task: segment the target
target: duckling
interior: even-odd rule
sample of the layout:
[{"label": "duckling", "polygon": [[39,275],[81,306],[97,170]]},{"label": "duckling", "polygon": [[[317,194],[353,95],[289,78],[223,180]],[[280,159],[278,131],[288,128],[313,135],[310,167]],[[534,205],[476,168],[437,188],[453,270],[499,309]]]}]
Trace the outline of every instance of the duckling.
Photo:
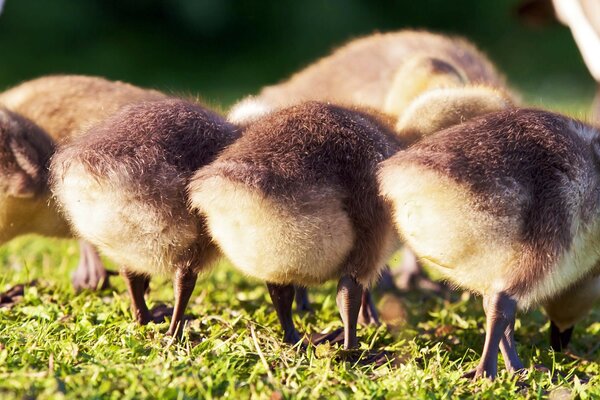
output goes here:
[{"label": "duckling", "polygon": [[[412,102],[396,124],[396,130],[403,133],[404,137],[420,138],[475,117],[501,110],[515,107],[514,99],[507,93],[498,88],[483,86],[467,86],[460,88],[447,88],[425,92]],[[568,345],[575,323],[583,318],[600,298],[600,277],[586,282],[543,304],[544,309],[550,320],[550,341],[552,348],[556,351],[561,351]],[[406,279],[419,274],[419,271],[400,276]],[[401,287],[410,287],[408,283],[401,283]],[[409,257],[413,254],[409,252],[403,257]],[[414,263],[407,266],[414,268]]]},{"label": "duckling", "polygon": [[[49,146],[46,151],[54,151],[55,147],[68,142],[87,128],[111,114],[126,104],[140,101],[144,99],[156,99],[166,97],[162,94],[152,90],[143,89],[121,82],[114,82],[98,77],[66,75],[62,76],[47,76],[31,80],[0,93],[0,104],[30,120],[46,132],[45,141]],[[77,289],[95,289],[108,283],[108,275],[96,250],[84,240],[80,240],[80,261],[78,267],[72,277],[73,286]],[[56,230],[60,231],[68,225],[57,213],[52,202],[47,202],[47,194],[36,203],[39,209],[32,208],[31,204],[27,206],[31,213],[45,216],[46,220],[32,220],[29,213],[7,212],[7,223],[15,225],[27,224],[31,226],[28,231],[42,233],[49,230],[48,225],[56,224]],[[42,224],[45,228],[36,228],[34,224]],[[48,166],[39,165],[40,169]]]},{"label": "duckling", "polygon": [[263,88],[259,94],[245,99],[233,106],[228,115],[230,121],[239,123],[259,117],[275,109],[309,100],[329,101],[334,103],[355,105],[399,116],[410,102],[420,94],[435,88],[455,87],[470,84],[481,84],[498,88],[505,88],[504,79],[483,53],[465,39],[423,31],[404,30],[396,32],[376,34],[353,40],[327,56],[313,63],[282,83]]},{"label": "duckling", "polygon": [[181,334],[180,322],[194,287],[199,272],[208,268],[219,254],[206,230],[204,219],[189,210],[187,204],[186,187],[195,171],[213,160],[219,152],[238,137],[237,128],[204,107],[179,99],[167,99],[140,103],[126,107],[94,126],[85,134],[66,145],[54,156],[51,168],[53,191],[75,232],[122,266],[132,301],[132,311],[138,323],[145,324],[154,319],[145,304],[144,293],[151,275],[164,274],[174,277],[175,304],[168,335]]},{"label": "duckling", "polygon": [[436,133],[384,162],[379,173],[381,192],[393,206],[396,228],[421,260],[425,260],[458,285],[483,295],[487,319],[485,345],[479,365],[466,376],[495,378],[497,371],[497,355],[500,348],[508,371],[514,371],[523,368],[514,341],[514,325],[517,308],[526,309],[554,298],[569,288],[599,273],[599,255],[596,251],[600,237],[600,211],[598,163],[600,159],[600,132],[594,128],[572,119],[546,111],[523,109],[511,109],[486,115]]},{"label": "duckling", "polygon": [[284,342],[297,343],[301,338],[293,323],[291,311],[295,286],[308,286],[320,284],[329,279],[339,279],[337,301],[344,327],[344,349],[357,347],[356,325],[363,292],[378,278],[387,258],[398,243],[392,225],[388,207],[378,193],[375,174],[378,163],[390,156],[403,145],[384,120],[372,113],[319,102],[308,102],[273,112],[247,125],[240,139],[222,152],[216,160],[196,173],[189,186],[190,204],[205,218],[209,232],[223,253],[245,274],[265,281],[284,332]]},{"label": "duckling", "polygon": [[[569,344],[575,324],[586,316],[600,299],[600,277],[595,277],[579,284],[571,288],[559,296],[545,303],[544,308],[550,321],[550,344],[554,351],[563,351]],[[592,106],[592,119],[596,126],[600,121],[600,89]]]}]

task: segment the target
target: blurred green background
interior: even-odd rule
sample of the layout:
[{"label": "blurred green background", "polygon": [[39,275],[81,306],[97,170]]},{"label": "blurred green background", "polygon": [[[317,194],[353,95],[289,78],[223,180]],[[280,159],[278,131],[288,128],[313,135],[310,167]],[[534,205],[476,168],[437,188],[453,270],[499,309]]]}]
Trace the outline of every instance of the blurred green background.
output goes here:
[{"label": "blurred green background", "polygon": [[210,104],[226,107],[241,96],[257,91],[261,86],[279,81],[352,38],[378,31],[389,31],[412,27],[463,35],[469,38],[488,54],[508,77],[511,85],[522,92],[526,101],[585,115],[596,86],[587,72],[568,29],[556,23],[535,28],[523,25],[516,15],[517,0],[421,0],[417,1],[363,0],[7,0],[0,21],[0,90],[25,80],[45,74],[66,73],[91,74],[184,94],[198,94]]}]

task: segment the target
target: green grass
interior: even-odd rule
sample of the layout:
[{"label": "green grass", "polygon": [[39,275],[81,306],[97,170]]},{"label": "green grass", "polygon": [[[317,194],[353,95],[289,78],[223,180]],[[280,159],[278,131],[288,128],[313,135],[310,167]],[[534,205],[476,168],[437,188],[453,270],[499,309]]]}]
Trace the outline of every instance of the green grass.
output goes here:
[{"label": "green grass", "polygon": [[[15,240],[0,249],[0,259],[4,265],[0,290],[36,278],[38,285],[27,290],[23,299],[10,309],[0,309],[0,398],[243,398],[456,398],[539,398],[561,394],[586,399],[600,396],[598,335],[600,330],[598,310],[576,327],[571,351],[579,357],[553,353],[548,346],[548,325],[542,312],[534,311],[520,316],[517,325],[518,350],[526,365],[543,364],[556,372],[554,379],[545,373],[530,370],[520,379],[502,371],[496,381],[470,382],[460,376],[476,365],[483,343],[484,316],[478,298],[459,294],[451,301],[416,293],[401,297],[385,296],[381,309],[389,312],[394,301],[406,314],[403,323],[386,328],[360,328],[361,349],[385,349],[398,355],[398,365],[371,366],[341,361],[339,348],[322,346],[305,351],[281,343],[282,334],[263,283],[244,278],[224,262],[198,283],[188,311],[191,317],[182,343],[174,343],[164,335],[168,324],[140,327],[132,322],[127,295],[121,278],[112,278],[113,288],[99,293],[74,293],[69,282],[70,272],[77,262],[76,242],[26,237]],[[341,326],[335,305],[335,282],[310,291],[316,309],[313,314],[295,315],[296,323],[303,331],[316,332]],[[151,285],[150,306],[162,302],[172,305],[172,288],[168,281],[156,278]],[[585,385],[578,378],[591,378]]]}]

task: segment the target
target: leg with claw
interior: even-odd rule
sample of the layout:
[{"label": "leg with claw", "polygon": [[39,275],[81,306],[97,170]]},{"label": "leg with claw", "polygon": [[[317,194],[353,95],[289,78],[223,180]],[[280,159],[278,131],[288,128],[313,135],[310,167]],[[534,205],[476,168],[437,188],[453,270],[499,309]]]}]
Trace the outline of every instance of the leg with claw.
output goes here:
[{"label": "leg with claw", "polygon": [[[523,369],[524,367],[520,359],[516,350],[516,343],[514,337],[514,329],[515,321],[514,318],[509,323],[505,330],[500,343],[500,350],[502,354],[506,368],[509,372],[513,373]],[[484,309],[487,315],[489,312],[490,302],[492,298],[486,296],[483,300]]]},{"label": "leg with claw", "polygon": [[177,268],[173,281],[174,289],[175,303],[172,317],[169,329],[166,335],[174,336],[180,338],[183,330],[181,323],[183,319],[185,310],[196,284],[198,273],[189,268]]},{"label": "leg with claw", "polygon": [[299,312],[307,312],[312,311],[308,295],[307,287],[295,286],[295,294],[296,310]]},{"label": "leg with claw", "polygon": [[301,337],[299,333],[296,329],[292,317],[292,309],[295,293],[295,289],[293,285],[282,285],[271,283],[267,283],[267,287],[281,325],[284,332],[284,342],[291,344],[295,344],[301,340]]},{"label": "leg with claw", "polygon": [[267,283],[267,288],[272,301],[280,323],[283,330],[283,342],[291,344],[296,344],[301,340],[300,333],[297,331],[292,318],[292,305],[294,301],[294,295],[295,291],[293,285],[279,285],[275,283]]},{"label": "leg with claw", "polygon": [[523,368],[514,345],[514,338],[511,334],[509,339],[506,334],[511,332],[510,326],[514,326],[514,323],[516,314],[517,302],[505,293],[500,292],[489,296],[484,299],[484,303],[486,310],[486,335],[484,347],[480,362],[476,369],[464,375],[466,377],[475,378],[486,377],[493,380],[497,374],[497,361],[501,343],[504,339],[503,352],[506,351],[505,359],[512,368]]},{"label": "leg with claw", "polygon": [[139,324],[142,325],[148,324],[152,319],[151,315],[147,307],[144,296],[146,288],[148,284],[149,278],[143,275],[137,274],[123,267],[121,270],[122,275],[126,282],[131,300],[131,307],[134,317]]},{"label": "leg with claw", "polygon": [[396,282],[395,284],[394,276],[388,264],[382,271],[381,276],[376,286],[380,292],[391,291],[397,289]]},{"label": "leg with claw", "polygon": [[380,323],[377,311],[371,295],[370,291],[365,289],[362,294],[361,301],[361,305],[359,313],[358,322],[359,323],[364,326],[373,325],[377,326],[381,324]]},{"label": "leg with claw", "polygon": [[363,287],[352,277],[348,275],[344,275],[339,281],[336,301],[337,303],[344,327],[344,349],[350,349],[358,347],[357,332],[357,321],[362,301]]},{"label": "leg with claw", "polygon": [[85,289],[97,290],[107,288],[109,283],[108,278],[114,273],[106,270],[95,247],[89,243],[83,240],[80,240],[80,260],[77,268],[72,275],[72,284],[77,291]]}]

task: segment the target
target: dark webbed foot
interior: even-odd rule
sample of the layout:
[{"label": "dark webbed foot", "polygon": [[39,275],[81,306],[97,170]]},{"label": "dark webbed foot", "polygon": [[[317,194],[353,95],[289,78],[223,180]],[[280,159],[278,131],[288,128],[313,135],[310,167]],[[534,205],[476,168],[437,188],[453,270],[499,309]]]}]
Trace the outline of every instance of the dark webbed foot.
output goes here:
[{"label": "dark webbed foot", "polygon": [[375,326],[379,326],[380,324],[379,316],[372,298],[371,294],[369,290],[364,290],[362,295],[361,302],[361,307],[359,312],[358,323],[364,326],[374,325]]},{"label": "dark webbed foot", "polygon": [[71,280],[74,288],[78,291],[86,289],[93,290],[99,290],[106,289],[109,284],[109,276],[117,274],[111,271],[106,270],[95,248],[89,243],[83,240],[80,240],[80,260],[76,270],[72,273]]},{"label": "dark webbed foot", "polygon": [[566,349],[570,341],[574,327],[571,327],[562,332],[560,331],[558,327],[555,323],[551,321],[550,328],[550,341],[552,349],[557,352],[561,352]]},{"label": "dark webbed foot", "polygon": [[[395,356],[390,352],[383,350],[367,350],[367,351],[354,348],[355,349],[342,350],[337,353],[340,360],[354,363],[358,363],[362,365],[369,365],[380,366],[392,361],[392,363],[398,362]],[[344,332],[343,327],[326,334],[322,333],[311,334],[309,340],[312,345],[317,345],[327,343],[331,345],[340,345],[344,343]]]},{"label": "dark webbed foot", "polygon": [[339,328],[335,330],[328,333],[314,333],[309,335],[309,342],[314,345],[317,345],[327,343],[334,345],[339,344],[344,344],[344,328]]},{"label": "dark webbed foot", "polygon": [[309,300],[307,288],[299,286],[295,286],[295,294],[296,310],[299,312],[311,312],[312,308],[310,304],[310,300]]},{"label": "dark webbed foot", "polygon": [[292,285],[282,285],[271,283],[267,283],[267,287],[279,320],[284,333],[284,342],[290,344],[295,344],[302,340],[302,337],[295,327],[292,316],[292,306],[295,295],[295,287]]}]

